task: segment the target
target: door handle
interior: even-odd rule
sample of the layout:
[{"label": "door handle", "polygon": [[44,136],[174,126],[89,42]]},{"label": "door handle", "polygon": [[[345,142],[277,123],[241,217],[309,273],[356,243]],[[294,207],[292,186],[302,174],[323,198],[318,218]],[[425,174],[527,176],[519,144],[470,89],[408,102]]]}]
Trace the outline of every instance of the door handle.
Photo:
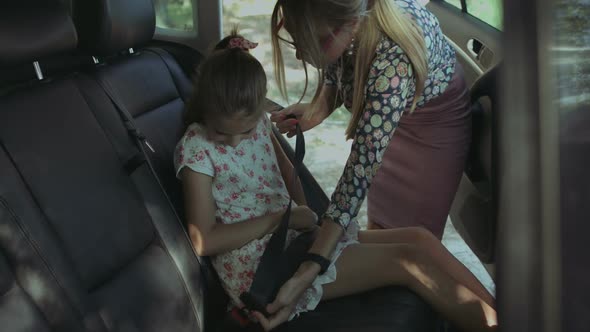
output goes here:
[{"label": "door handle", "polygon": [[480,53],[484,47],[483,43],[476,39],[473,38],[468,40],[467,44],[467,48],[473,57],[478,58]]},{"label": "door handle", "polygon": [[492,51],[481,42],[478,39],[472,38],[467,41],[467,49],[473,58],[477,61],[485,68],[489,68],[493,61],[494,55]]}]

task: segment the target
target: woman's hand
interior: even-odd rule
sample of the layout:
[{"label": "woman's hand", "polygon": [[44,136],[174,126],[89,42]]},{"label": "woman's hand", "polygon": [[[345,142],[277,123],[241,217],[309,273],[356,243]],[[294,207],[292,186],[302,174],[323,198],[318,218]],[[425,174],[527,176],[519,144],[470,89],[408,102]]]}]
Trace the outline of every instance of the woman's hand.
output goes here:
[{"label": "woman's hand", "polygon": [[[302,263],[296,273],[281,288],[275,300],[267,306],[267,310],[272,316],[266,317],[258,312],[254,312],[253,314],[264,329],[269,331],[286,321],[287,321],[304,291],[310,286],[320,272],[320,266],[316,263],[308,261]],[[343,233],[342,227],[328,219],[324,219],[319,231],[316,239],[309,252],[317,253],[325,257],[330,257]]]},{"label": "woman's hand", "polygon": [[318,217],[316,213],[312,211],[309,207],[305,206],[296,206],[291,209],[291,214],[289,224],[289,228],[292,229],[303,232],[307,232],[312,231],[317,228]]},{"label": "woman's hand", "polygon": [[253,314],[265,331],[270,331],[288,320],[300,298],[306,289],[310,287],[313,281],[318,275],[320,268],[318,264],[311,262],[303,262],[292,278],[287,281],[281,288],[274,302],[268,305],[266,309],[270,316],[266,317],[258,312],[254,312]]},{"label": "woman's hand", "polygon": [[[303,132],[315,127],[321,123],[330,114],[322,107],[317,109],[310,119],[304,118],[304,114],[314,111],[312,108],[311,104],[305,103],[292,105],[280,111],[273,112],[270,117],[271,121],[276,123],[277,127],[282,134],[287,133],[287,137],[293,137],[295,133],[296,124],[299,123]],[[288,118],[289,115],[294,115],[297,119]]]}]

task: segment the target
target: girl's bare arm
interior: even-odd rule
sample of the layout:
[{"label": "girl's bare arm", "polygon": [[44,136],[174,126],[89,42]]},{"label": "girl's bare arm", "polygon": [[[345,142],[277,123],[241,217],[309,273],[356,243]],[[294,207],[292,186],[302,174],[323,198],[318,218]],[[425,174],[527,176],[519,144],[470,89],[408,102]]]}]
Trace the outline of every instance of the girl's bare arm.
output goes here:
[{"label": "girl's bare arm", "polygon": [[284,211],[232,224],[224,224],[216,222],[215,218],[216,208],[212,192],[212,177],[184,168],[181,173],[183,185],[185,201],[186,218],[191,241],[198,255],[203,256],[208,256],[227,252],[241,247],[253,240],[258,239],[272,232],[279,223]]}]

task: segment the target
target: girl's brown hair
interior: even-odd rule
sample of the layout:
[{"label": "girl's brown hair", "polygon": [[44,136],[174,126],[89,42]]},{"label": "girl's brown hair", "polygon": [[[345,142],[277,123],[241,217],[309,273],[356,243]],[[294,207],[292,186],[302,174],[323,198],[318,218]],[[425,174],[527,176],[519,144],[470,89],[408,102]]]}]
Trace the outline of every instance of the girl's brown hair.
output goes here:
[{"label": "girl's brown hair", "polygon": [[[377,46],[382,36],[386,36],[399,44],[411,61],[416,80],[414,100],[410,110],[414,110],[421,94],[428,74],[427,55],[423,33],[417,24],[407,16],[390,0],[278,0],[271,17],[271,30],[275,71],[280,91],[286,96],[284,63],[281,51],[279,32],[283,24],[292,35],[298,51],[304,53],[301,59],[313,59],[319,72],[319,82],[312,104],[318,99],[323,83],[322,72],[326,66],[317,32],[326,27],[335,28],[360,19],[360,26],[357,34],[358,46],[354,67],[353,99],[352,114],[346,133],[348,139],[352,139],[365,106],[365,88],[371,64],[374,58]],[[306,62],[302,60],[306,75],[305,90],[308,84]]]},{"label": "girl's brown hair", "polygon": [[203,123],[210,115],[217,115],[226,116],[241,113],[252,115],[260,112],[267,93],[267,79],[263,68],[259,61],[247,51],[240,48],[229,48],[230,41],[235,38],[244,38],[234,29],[230,35],[218,42],[210,53],[197,69],[195,79],[193,93],[186,106],[185,121],[187,126],[193,123]]}]

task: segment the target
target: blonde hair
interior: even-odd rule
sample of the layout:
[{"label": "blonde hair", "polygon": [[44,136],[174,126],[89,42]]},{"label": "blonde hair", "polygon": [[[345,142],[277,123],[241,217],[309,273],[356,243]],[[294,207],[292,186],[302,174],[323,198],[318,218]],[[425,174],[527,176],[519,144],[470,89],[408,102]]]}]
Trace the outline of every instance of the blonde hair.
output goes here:
[{"label": "blonde hair", "polygon": [[[354,74],[352,115],[346,133],[347,140],[353,138],[365,105],[365,87],[378,43],[384,34],[399,45],[408,57],[412,65],[415,78],[415,93],[410,112],[414,110],[423,90],[428,73],[427,53],[423,33],[419,26],[405,14],[390,0],[278,0],[271,17],[271,28],[275,74],[281,93],[286,96],[286,86],[283,55],[281,51],[279,32],[281,28],[279,23],[282,22],[291,35],[298,51],[304,54],[301,59],[311,59],[319,72],[319,81],[312,104],[318,100],[323,83],[323,71],[327,65],[317,35],[321,28],[337,27],[362,19],[357,33],[358,47],[354,67]],[[307,63],[302,60],[306,76],[305,91],[308,85]],[[369,9],[369,2],[374,6]]]}]

